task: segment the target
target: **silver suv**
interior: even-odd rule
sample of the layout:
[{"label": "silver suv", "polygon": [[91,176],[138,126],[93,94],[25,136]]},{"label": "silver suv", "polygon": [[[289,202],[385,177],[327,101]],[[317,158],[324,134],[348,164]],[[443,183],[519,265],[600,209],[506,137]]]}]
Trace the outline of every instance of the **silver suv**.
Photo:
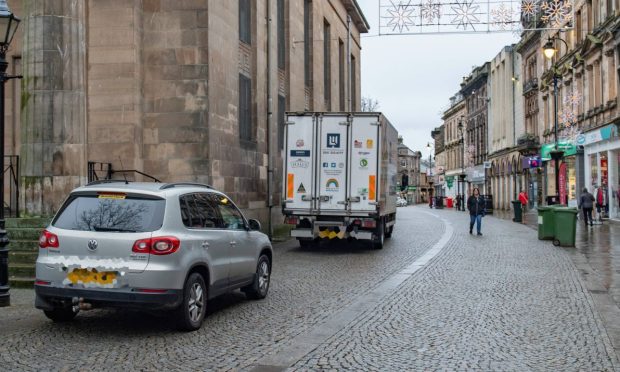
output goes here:
[{"label": "silver suv", "polygon": [[207,300],[223,293],[239,288],[250,298],[261,299],[268,294],[273,253],[269,238],[260,231],[260,222],[245,217],[228,197],[206,185],[187,183],[131,183],[124,181],[100,181],[73,190],[39,240],[39,253],[36,265],[35,306],[44,311],[46,316],[54,321],[67,321],[73,319],[78,311],[103,306],[134,307],[152,310],[172,310],[180,329],[193,330],[199,329],[205,316]]}]

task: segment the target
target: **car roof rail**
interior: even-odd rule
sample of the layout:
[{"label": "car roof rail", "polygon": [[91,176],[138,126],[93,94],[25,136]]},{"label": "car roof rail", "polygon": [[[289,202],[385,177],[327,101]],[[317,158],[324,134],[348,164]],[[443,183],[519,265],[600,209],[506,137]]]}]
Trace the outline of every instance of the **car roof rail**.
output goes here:
[{"label": "car roof rail", "polygon": [[129,184],[129,181],[122,179],[104,179],[102,180],[97,180],[89,182],[86,186],[90,186],[103,184],[114,183],[122,183]]},{"label": "car roof rail", "polygon": [[206,184],[189,182],[177,182],[175,183],[169,183],[165,184],[160,187],[160,190],[164,190],[174,188],[179,186],[202,187],[212,189],[212,186]]}]

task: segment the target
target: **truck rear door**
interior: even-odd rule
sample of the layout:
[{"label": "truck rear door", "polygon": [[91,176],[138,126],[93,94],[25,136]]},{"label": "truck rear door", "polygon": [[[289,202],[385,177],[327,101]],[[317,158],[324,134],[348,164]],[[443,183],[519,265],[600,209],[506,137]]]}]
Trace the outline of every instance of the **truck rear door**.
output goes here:
[{"label": "truck rear door", "polygon": [[350,172],[349,207],[352,212],[371,212],[376,211],[379,192],[379,159],[380,149],[378,117],[374,116],[355,116],[351,125],[350,156],[351,161]]},{"label": "truck rear door", "polygon": [[321,211],[345,211],[346,207],[347,189],[347,180],[348,132],[347,117],[343,115],[327,115],[318,117],[319,123],[319,137],[320,141],[319,156],[319,160],[316,165],[318,176],[319,202],[318,206]]},{"label": "truck rear door", "polygon": [[313,170],[315,166],[316,157],[315,148],[316,127],[314,122],[315,118],[311,115],[289,115],[285,131],[285,142],[286,146],[285,159],[286,176],[284,181],[284,193],[286,200],[286,209],[289,210],[309,213],[313,207],[313,199],[315,195],[314,183],[315,183]]}]

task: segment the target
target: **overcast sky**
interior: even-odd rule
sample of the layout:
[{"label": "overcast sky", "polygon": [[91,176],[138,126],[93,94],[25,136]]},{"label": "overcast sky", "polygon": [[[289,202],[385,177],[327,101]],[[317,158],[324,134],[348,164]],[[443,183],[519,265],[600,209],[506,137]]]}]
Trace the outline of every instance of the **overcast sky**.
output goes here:
[{"label": "overcast sky", "polygon": [[404,143],[413,150],[420,150],[426,158],[429,153],[425,145],[431,140],[430,133],[433,128],[441,125],[441,114],[449,104],[449,98],[459,90],[462,78],[470,73],[473,66],[479,66],[495,57],[505,45],[511,45],[519,40],[511,33],[486,33],[462,35],[449,34],[439,35],[378,36],[378,0],[357,0],[371,26],[370,33],[362,35],[361,82],[362,96],[379,100],[379,111],[383,112],[404,138]]}]

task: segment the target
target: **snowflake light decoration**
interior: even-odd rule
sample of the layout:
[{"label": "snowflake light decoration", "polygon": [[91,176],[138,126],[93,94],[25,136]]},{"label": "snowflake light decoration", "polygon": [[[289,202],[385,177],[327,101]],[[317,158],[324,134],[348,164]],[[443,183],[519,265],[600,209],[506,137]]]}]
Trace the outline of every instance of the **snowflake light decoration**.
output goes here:
[{"label": "snowflake light decoration", "polygon": [[562,111],[558,113],[560,120],[561,124],[565,126],[565,127],[569,127],[576,123],[576,117],[574,111],[572,107],[565,107]]},{"label": "snowflake light decoration", "polygon": [[421,18],[425,20],[428,23],[434,23],[436,19],[438,23],[441,16],[441,4],[438,2],[433,2],[433,0],[428,0],[421,4],[420,7]]},{"label": "snowflake light decoration", "polygon": [[505,3],[501,3],[499,7],[490,10],[492,21],[494,26],[501,30],[506,30],[508,25],[512,23],[513,16],[513,12],[511,8],[507,7]]},{"label": "snowflake light decoration", "polygon": [[572,19],[572,4],[570,0],[550,0],[541,4],[541,9],[543,14],[540,19],[545,22],[549,24],[551,27],[558,28],[564,25],[564,24]]},{"label": "snowflake light decoration", "polygon": [[414,8],[411,4],[411,0],[405,4],[402,0],[396,3],[392,0],[390,0],[392,7],[386,10],[389,15],[391,20],[387,23],[387,27],[391,27],[394,32],[397,28],[400,33],[402,33],[404,29],[409,31],[411,26],[415,26],[414,16]]},{"label": "snowflake light decoration", "polygon": [[479,23],[480,21],[477,16],[480,15],[480,6],[475,4],[473,0],[462,0],[462,2],[456,0],[454,4],[451,8],[454,12],[452,22],[452,24],[456,24],[457,29],[461,27],[463,30],[467,30],[469,24],[473,30],[475,30],[474,23]]},{"label": "snowflake light decoration", "polygon": [[582,98],[581,94],[577,91],[571,91],[564,97],[563,102],[565,106],[571,106],[575,107],[577,106],[581,103],[582,99]]},{"label": "snowflake light decoration", "polygon": [[539,10],[539,7],[538,0],[522,0],[521,11],[522,16],[528,20],[535,17]]}]

